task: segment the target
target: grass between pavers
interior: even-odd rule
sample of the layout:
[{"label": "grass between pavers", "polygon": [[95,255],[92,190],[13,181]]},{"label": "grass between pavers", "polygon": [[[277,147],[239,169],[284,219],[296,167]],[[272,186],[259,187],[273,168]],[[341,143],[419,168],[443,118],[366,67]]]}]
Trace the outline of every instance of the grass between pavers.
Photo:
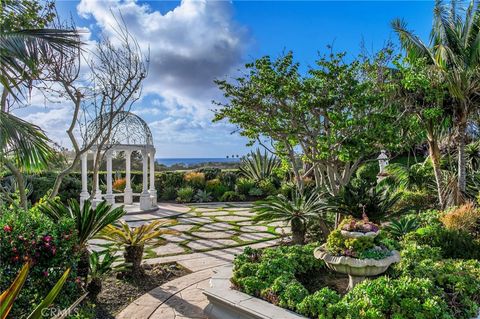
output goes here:
[{"label": "grass between pavers", "polygon": [[[209,204],[205,204],[187,205],[190,207],[189,211],[182,213],[171,218],[173,224],[163,227],[169,227],[177,225],[190,225],[193,227],[188,230],[179,232],[193,238],[177,242],[169,242],[167,239],[167,243],[172,243],[183,249],[184,253],[159,254],[153,250],[162,245],[147,247],[145,249],[144,259],[147,259],[177,255],[182,255],[197,252],[205,252],[233,248],[241,246],[251,245],[262,242],[281,238],[283,235],[274,230],[280,226],[270,226],[268,222],[258,223],[253,223],[253,226],[266,226],[268,230],[262,231],[242,231],[241,227],[249,225],[240,225],[241,222],[252,221],[251,217],[245,214],[239,215],[231,208],[250,208],[245,204],[240,207],[230,203],[226,203],[223,205],[210,210]],[[222,222],[229,225],[233,228],[227,230],[235,232],[231,235],[220,239],[227,239],[235,241],[235,244],[228,245],[224,245],[217,247],[208,247],[204,249],[191,249],[188,244],[197,240],[210,240],[206,238],[198,236],[195,233],[200,231],[203,226]],[[274,237],[265,238],[254,240],[242,240],[240,237],[244,234],[250,233],[262,233],[274,235]],[[226,221],[216,218],[222,216],[235,216],[243,218],[243,220],[235,221]],[[203,218],[211,221],[207,222],[192,221],[184,222],[190,218]],[[215,212],[227,213],[227,214],[204,216],[203,213],[213,213]],[[218,232],[224,230],[203,230],[200,232]],[[208,208],[208,211],[201,211],[203,208]],[[155,219],[149,219],[144,221],[150,221]],[[182,217],[182,221],[177,220]],[[215,241],[216,239],[210,239]]]}]

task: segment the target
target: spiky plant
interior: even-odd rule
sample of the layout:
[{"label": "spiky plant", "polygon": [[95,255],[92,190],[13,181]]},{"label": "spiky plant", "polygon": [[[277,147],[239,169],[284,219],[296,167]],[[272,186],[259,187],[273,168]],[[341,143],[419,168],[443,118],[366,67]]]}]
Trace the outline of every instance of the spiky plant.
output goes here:
[{"label": "spiky plant", "polygon": [[173,221],[165,220],[155,220],[150,223],[135,227],[130,227],[126,222],[121,220],[118,225],[108,225],[99,233],[99,238],[110,241],[119,248],[124,248],[124,257],[126,265],[130,268],[130,274],[134,276],[142,275],[143,271],[141,265],[145,246],[150,245],[160,245],[166,243],[160,236],[167,234],[177,234],[177,232],[170,229],[162,228],[162,226],[171,225]]},{"label": "spiky plant", "polygon": [[90,298],[94,301],[96,301],[98,295],[102,290],[102,279],[109,273],[114,269],[118,270],[123,269],[121,265],[114,267],[114,263],[118,260],[118,256],[115,256],[110,250],[106,250],[101,252],[92,251],[89,257],[89,262],[90,272],[89,276],[90,280],[87,286],[87,290]]},{"label": "spiky plant", "polygon": [[400,240],[404,236],[410,232],[415,231],[419,226],[418,220],[416,218],[412,217],[405,217],[405,216],[400,219],[391,221],[391,223],[387,226],[385,228],[395,239]]},{"label": "spiky plant", "polygon": [[310,195],[300,194],[299,192],[295,192],[292,196],[292,200],[281,194],[275,196],[271,196],[264,200],[255,202],[253,210],[256,214],[253,221],[283,221],[291,226],[293,243],[298,244],[302,244],[305,242],[305,238],[308,222],[314,219],[320,218],[325,209],[325,203],[317,193],[311,193]]},{"label": "spiky plant", "polygon": [[248,156],[242,159],[239,169],[242,175],[254,181],[259,182],[266,179],[270,178],[273,174],[275,170],[280,166],[280,162],[276,156],[269,156],[266,151],[262,154],[259,148],[254,152],[252,151]]},{"label": "spiky plant", "polygon": [[80,254],[80,260],[78,266],[78,274],[83,277],[87,278],[89,270],[89,253],[87,247],[87,242],[93,238],[106,226],[115,222],[126,213],[122,206],[114,208],[105,201],[98,203],[94,209],[89,201],[85,201],[82,208],[75,199],[70,199],[67,206],[62,203],[58,200],[48,200],[46,203],[39,205],[40,211],[53,220],[57,221],[62,217],[67,216],[75,220],[76,228],[78,234]]}]

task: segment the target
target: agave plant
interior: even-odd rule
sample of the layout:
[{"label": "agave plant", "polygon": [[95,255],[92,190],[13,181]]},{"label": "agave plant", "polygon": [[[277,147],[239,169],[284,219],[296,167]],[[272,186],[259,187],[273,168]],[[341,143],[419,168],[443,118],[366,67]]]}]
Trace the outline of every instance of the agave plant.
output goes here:
[{"label": "agave plant", "polygon": [[143,273],[141,266],[142,259],[145,246],[155,244],[160,245],[164,242],[160,236],[167,234],[178,234],[174,230],[162,228],[162,226],[171,225],[171,221],[165,220],[155,220],[153,222],[136,227],[131,227],[124,221],[120,221],[118,225],[108,225],[99,233],[99,238],[107,240],[112,242],[119,247],[124,249],[124,258],[127,266],[131,267],[130,275],[136,276]]},{"label": "agave plant", "polygon": [[92,251],[89,258],[90,273],[89,274],[90,280],[87,286],[87,290],[90,298],[94,301],[96,301],[98,296],[102,290],[102,279],[109,273],[114,269],[118,270],[122,269],[122,265],[116,266],[115,268],[113,264],[118,260],[118,256],[115,256],[111,251],[107,250],[102,252]]},{"label": "agave plant", "polygon": [[105,201],[100,203],[94,209],[91,205],[91,201],[85,201],[82,209],[76,200],[70,199],[67,207],[58,200],[49,200],[45,203],[39,206],[41,212],[53,220],[56,221],[65,216],[72,217],[75,221],[78,234],[80,251],[80,260],[78,266],[78,274],[86,278],[89,271],[88,265],[89,257],[89,253],[87,249],[87,242],[93,238],[106,226],[115,222],[125,214],[123,207],[112,208],[112,206]]},{"label": "agave plant", "polygon": [[194,197],[194,199],[195,201],[200,203],[207,202],[211,202],[212,200],[212,198],[211,193],[203,190],[198,190]]},{"label": "agave plant", "polygon": [[239,169],[242,175],[254,181],[259,182],[263,180],[267,179],[272,176],[275,170],[280,166],[280,162],[277,157],[273,156],[268,156],[267,152],[261,153],[260,149],[258,149],[254,152],[252,151],[248,156],[242,159]]},{"label": "agave plant", "polygon": [[416,230],[419,226],[418,220],[416,218],[412,217],[407,217],[405,216],[400,219],[391,221],[391,223],[387,226],[385,228],[394,238],[398,240],[402,238],[407,234],[411,232]]},{"label": "agave plant", "polygon": [[[317,193],[312,193],[308,195],[301,194],[296,191],[293,195],[291,200],[285,196],[281,194],[269,197],[265,200],[255,202],[253,210],[256,214],[253,221],[283,221],[290,225],[291,225],[293,243],[298,244],[302,244],[305,242],[305,238],[308,222],[314,219],[320,218],[321,214],[325,209],[325,204],[321,198]],[[321,230],[326,232],[326,226]]]},{"label": "agave plant", "polygon": [[[17,276],[9,288],[0,295],[0,318],[5,319],[8,315],[13,305],[16,298],[20,292],[23,285],[27,279],[28,273],[31,267],[31,262],[27,262],[22,268]],[[32,312],[26,319],[35,319],[42,318],[42,310],[50,306],[51,303],[53,302],[60,292],[70,272],[70,268],[65,271],[65,272],[45,298]]]}]

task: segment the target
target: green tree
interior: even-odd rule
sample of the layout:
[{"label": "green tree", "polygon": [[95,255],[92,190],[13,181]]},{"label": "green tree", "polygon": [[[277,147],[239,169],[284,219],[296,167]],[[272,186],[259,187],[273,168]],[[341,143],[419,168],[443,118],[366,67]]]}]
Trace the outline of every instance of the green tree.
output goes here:
[{"label": "green tree", "polygon": [[444,79],[452,99],[448,106],[452,111],[458,155],[458,185],[459,193],[457,197],[460,201],[466,189],[466,176],[465,151],[466,131],[469,118],[474,113],[480,109],[480,63],[480,8],[475,1],[471,0],[464,13],[457,1],[451,1],[448,6],[440,1],[435,2],[433,24],[430,37],[430,44],[426,45],[421,39],[408,29],[406,23],[398,19],[393,21],[392,25],[408,55],[411,59],[426,58],[428,62],[438,68],[443,74]]},{"label": "green tree", "polygon": [[442,209],[445,205],[443,178],[441,170],[441,156],[439,144],[439,139],[443,128],[448,127],[450,123],[450,120],[444,105],[449,102],[449,97],[447,85],[443,80],[443,76],[436,67],[426,63],[425,58],[407,58],[401,63],[397,61],[395,63],[398,72],[394,72],[395,81],[392,83],[394,103],[398,105],[400,109],[399,111],[407,117],[411,117],[410,120],[418,123],[425,133],[428,144],[429,155],[432,165],[436,183],[439,203]]}]

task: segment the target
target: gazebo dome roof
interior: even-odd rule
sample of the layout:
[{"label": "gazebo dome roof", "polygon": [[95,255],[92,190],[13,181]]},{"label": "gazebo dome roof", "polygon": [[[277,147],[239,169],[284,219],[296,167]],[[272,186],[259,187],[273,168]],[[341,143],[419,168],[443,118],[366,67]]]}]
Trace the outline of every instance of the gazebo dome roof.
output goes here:
[{"label": "gazebo dome roof", "polygon": [[[116,114],[113,119],[111,136],[105,146],[110,145],[130,145],[149,146],[153,146],[153,140],[151,131],[146,122],[137,115],[126,111],[121,111]],[[99,116],[87,125],[87,132],[88,140],[97,134],[98,130],[105,126],[105,123],[109,123],[110,114],[104,114]],[[100,136],[100,140],[109,132],[105,131]]]}]

